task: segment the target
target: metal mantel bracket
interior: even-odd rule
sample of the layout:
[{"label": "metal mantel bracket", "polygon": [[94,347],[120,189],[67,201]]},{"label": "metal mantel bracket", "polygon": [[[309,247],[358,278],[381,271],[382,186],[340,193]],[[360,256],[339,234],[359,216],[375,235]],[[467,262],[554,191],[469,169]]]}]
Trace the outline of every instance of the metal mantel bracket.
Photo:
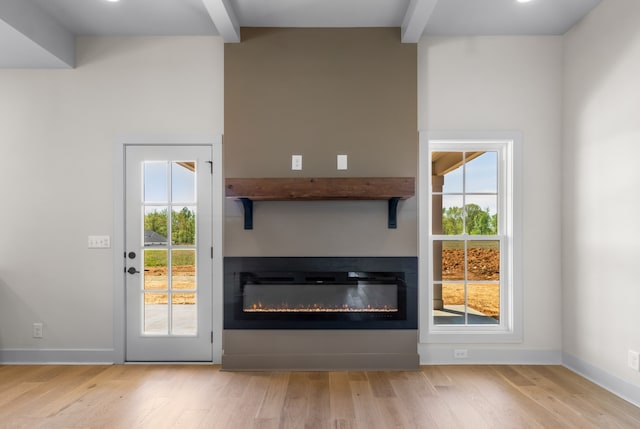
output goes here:
[{"label": "metal mantel bracket", "polygon": [[[244,230],[253,230],[253,201],[249,198],[244,197],[237,199],[242,203],[244,212]],[[402,199],[399,197],[393,197],[388,200],[388,229],[397,229],[397,210],[399,202]]]},{"label": "metal mantel bracket", "polygon": [[253,201],[248,198],[239,198],[243,206],[244,212],[244,230],[253,230]]},{"label": "metal mantel bracket", "polygon": [[401,198],[399,197],[393,197],[388,200],[388,229],[397,229],[397,212],[398,204]]}]

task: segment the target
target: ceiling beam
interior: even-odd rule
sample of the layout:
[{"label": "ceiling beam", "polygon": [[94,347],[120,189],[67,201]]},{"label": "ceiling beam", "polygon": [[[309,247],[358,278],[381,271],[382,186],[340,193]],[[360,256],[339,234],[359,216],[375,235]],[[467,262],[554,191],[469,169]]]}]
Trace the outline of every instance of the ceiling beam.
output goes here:
[{"label": "ceiling beam", "polygon": [[230,0],[202,0],[216,28],[223,39],[225,43],[237,43],[241,41],[240,32],[240,25],[232,6]]},{"label": "ceiling beam", "polygon": [[[75,36],[33,3],[22,0],[1,0],[0,5],[0,23],[4,34],[10,34],[14,42],[18,42],[33,53],[37,53],[38,59],[34,60],[33,56],[25,60],[24,67],[74,68],[75,64]],[[14,67],[20,67],[20,64],[15,64]],[[4,44],[0,43],[0,49]]]},{"label": "ceiling beam", "polygon": [[421,37],[434,10],[439,0],[411,0],[403,21],[401,28],[402,39],[402,43],[417,43]]}]

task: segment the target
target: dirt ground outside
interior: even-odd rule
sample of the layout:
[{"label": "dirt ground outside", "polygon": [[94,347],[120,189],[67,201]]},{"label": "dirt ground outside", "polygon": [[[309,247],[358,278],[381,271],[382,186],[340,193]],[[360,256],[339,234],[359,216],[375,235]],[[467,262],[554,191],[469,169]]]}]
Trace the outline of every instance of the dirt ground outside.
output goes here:
[{"label": "dirt ground outside", "polygon": [[[468,280],[496,281],[491,284],[475,284],[471,282],[468,285],[468,306],[488,316],[495,317],[500,316],[499,263],[499,250],[495,249],[471,248],[468,252]],[[145,294],[145,304],[167,304],[167,267],[147,267],[144,278],[146,291],[153,292]],[[449,282],[464,279],[464,249],[442,249],[442,280]],[[195,275],[195,266],[191,265],[173,266],[173,290],[192,290],[196,288]],[[464,285],[460,283],[448,283],[443,286],[443,298],[445,305],[464,305]],[[173,293],[173,304],[195,304],[195,294],[190,292],[182,293]]]},{"label": "dirt ground outside", "polygon": [[[173,266],[172,280],[173,294],[172,302],[174,305],[179,304],[190,305],[196,303],[196,294],[192,292],[177,293],[174,291],[187,290],[193,290],[197,288],[196,283],[196,273],[195,266],[191,265],[185,265],[181,266]],[[166,291],[168,287],[168,280],[167,267],[160,267],[146,267],[144,278],[144,287],[145,291],[150,292],[145,294],[145,304],[168,304],[168,295]]]},{"label": "dirt ground outside", "polygon": [[[491,317],[498,317],[500,313],[500,288],[499,284],[500,276],[500,257],[498,249],[482,248],[469,248],[468,253],[468,280],[495,281],[497,283],[487,284],[478,284],[468,283],[467,299],[469,307]],[[442,280],[449,282],[464,279],[464,249],[442,249]],[[445,305],[464,305],[464,283],[456,284],[447,283],[443,285],[443,300]]]}]

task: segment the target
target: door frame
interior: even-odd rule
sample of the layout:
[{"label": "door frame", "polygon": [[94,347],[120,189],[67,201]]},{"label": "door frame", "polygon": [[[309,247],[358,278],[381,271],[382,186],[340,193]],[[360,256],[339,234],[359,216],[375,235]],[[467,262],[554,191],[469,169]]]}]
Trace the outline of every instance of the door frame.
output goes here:
[{"label": "door frame", "polygon": [[223,294],[223,250],[224,179],[222,156],[222,136],[220,135],[212,139],[192,138],[164,138],[151,140],[129,139],[119,141],[114,144],[114,169],[113,204],[114,234],[112,242],[113,255],[114,291],[113,312],[114,316],[113,337],[113,363],[118,364],[126,363],[126,305],[124,261],[125,247],[125,191],[124,187],[125,165],[125,155],[127,146],[207,146],[211,148],[213,160],[212,191],[212,233],[213,237],[212,316],[213,343],[212,348],[212,363],[220,363],[222,354]]}]

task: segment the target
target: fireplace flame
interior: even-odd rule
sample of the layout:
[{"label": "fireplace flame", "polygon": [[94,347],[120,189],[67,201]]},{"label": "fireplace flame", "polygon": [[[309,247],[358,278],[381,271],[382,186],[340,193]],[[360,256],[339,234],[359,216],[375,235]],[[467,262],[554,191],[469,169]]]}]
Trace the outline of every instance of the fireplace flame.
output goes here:
[{"label": "fireplace flame", "polygon": [[398,312],[398,309],[385,305],[378,307],[369,305],[365,308],[350,307],[348,304],[343,304],[342,306],[330,307],[315,303],[304,306],[292,307],[285,302],[275,306],[264,306],[261,302],[257,302],[243,309],[244,312],[251,313],[320,313],[324,312],[329,313],[375,312],[382,313],[391,313]]}]

